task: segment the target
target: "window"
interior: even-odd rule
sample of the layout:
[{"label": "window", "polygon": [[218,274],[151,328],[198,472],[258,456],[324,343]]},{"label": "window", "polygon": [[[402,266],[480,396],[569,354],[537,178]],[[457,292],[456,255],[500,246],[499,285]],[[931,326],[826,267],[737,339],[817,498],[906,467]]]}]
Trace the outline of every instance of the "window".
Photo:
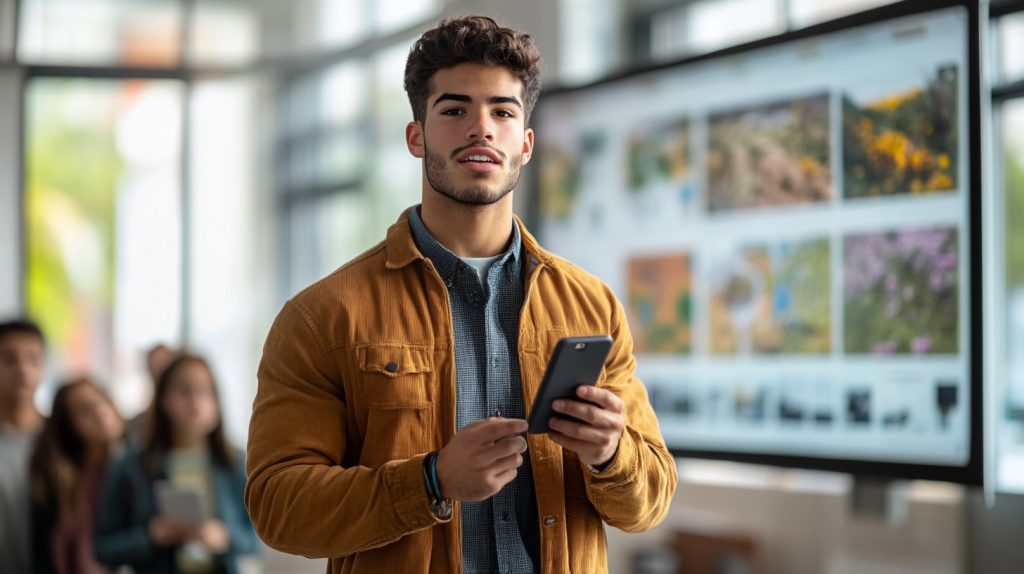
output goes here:
[{"label": "window", "polygon": [[262,180],[261,155],[267,122],[261,122],[269,81],[258,74],[198,82],[192,91],[191,117],[189,228],[189,267],[187,325],[189,345],[208,353],[219,382],[226,429],[234,444],[245,444],[249,416],[255,389],[256,373],[262,346],[274,313],[280,306],[273,293],[277,235],[272,232],[271,195]]},{"label": "window", "polygon": [[178,343],[181,323],[180,180],[182,85],[175,81],[33,79],[27,87],[26,106],[25,208],[27,244],[26,311],[40,322],[50,339],[57,373],[70,376],[92,374],[108,384],[119,407],[129,414],[138,412],[149,397],[150,385],[144,378],[144,350],[155,342]]},{"label": "window", "polygon": [[1005,223],[1005,288],[1006,316],[1005,329],[1006,370],[1004,393],[998,403],[1002,405],[1002,425],[997,437],[999,454],[996,486],[1004,490],[1024,493],[1024,98],[1008,101],[1002,108],[1002,163]]},{"label": "window", "polygon": [[561,68],[558,75],[562,83],[582,83],[595,80],[609,73],[619,64],[620,12],[624,9],[618,0],[561,0],[559,23],[559,46],[558,61]]},{"label": "window", "polygon": [[14,18],[15,10],[15,0],[0,0],[0,62],[10,61],[13,55],[13,49],[15,41],[16,27]]},{"label": "window", "polygon": [[25,0],[21,2],[20,25],[18,43],[19,61],[35,63],[58,63],[64,65],[113,65],[167,67],[179,65],[181,52],[182,3],[176,0],[153,0],[145,2],[126,0]]},{"label": "window", "polygon": [[788,0],[790,28],[794,29],[803,27],[863,11],[893,2],[895,0],[831,0],[824,2],[820,0]]},{"label": "window", "polygon": [[[644,9],[651,2],[638,2],[634,9],[633,46],[633,57],[641,62],[650,59],[669,59],[705,53],[816,24],[891,3],[895,0],[744,0],[677,0],[653,9]],[[586,0],[565,0],[579,2]]]},{"label": "window", "polygon": [[1024,80],[1024,12],[1020,12],[1000,18],[997,36],[999,42],[998,59],[998,73],[1002,82],[1007,83]]},{"label": "window", "polygon": [[260,15],[253,5],[233,2],[204,2],[193,2],[189,29],[188,64],[195,66],[230,67],[250,64],[258,60],[260,48]]},{"label": "window", "polygon": [[650,31],[651,53],[656,58],[662,58],[703,53],[763,37],[781,33],[785,27],[782,14],[776,0],[698,0],[670,9],[650,19]]}]

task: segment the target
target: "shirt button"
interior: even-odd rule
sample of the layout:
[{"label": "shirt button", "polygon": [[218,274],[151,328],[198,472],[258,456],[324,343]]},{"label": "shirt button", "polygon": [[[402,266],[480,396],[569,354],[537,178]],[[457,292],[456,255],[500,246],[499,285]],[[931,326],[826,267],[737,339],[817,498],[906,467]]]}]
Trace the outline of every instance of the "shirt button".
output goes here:
[{"label": "shirt button", "polygon": [[395,362],[390,362],[385,366],[386,371],[390,373],[394,373],[398,372],[399,368],[399,365]]},{"label": "shirt button", "polygon": [[504,512],[502,515],[502,521],[507,522],[511,521],[511,514],[508,512]]},{"label": "shirt button", "polygon": [[557,519],[553,516],[548,516],[544,518],[543,524],[546,526],[551,526],[555,524]]}]

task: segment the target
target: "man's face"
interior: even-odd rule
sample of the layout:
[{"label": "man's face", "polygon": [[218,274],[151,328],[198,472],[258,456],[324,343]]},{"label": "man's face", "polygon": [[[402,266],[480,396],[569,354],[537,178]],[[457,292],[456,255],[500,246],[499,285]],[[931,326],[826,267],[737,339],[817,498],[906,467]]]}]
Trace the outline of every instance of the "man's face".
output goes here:
[{"label": "man's face", "polygon": [[0,402],[9,403],[19,403],[31,401],[36,390],[43,377],[45,351],[43,343],[35,335],[22,333],[12,333],[0,338]]},{"label": "man's face", "polygon": [[507,68],[464,63],[436,72],[432,79],[432,92],[428,98],[424,123],[414,122],[407,127],[407,143],[412,154],[424,159],[426,183],[435,191],[459,203],[473,205],[487,205],[497,202],[514,189],[518,181],[521,167],[529,161],[533,146],[533,131],[525,128],[522,82]]}]

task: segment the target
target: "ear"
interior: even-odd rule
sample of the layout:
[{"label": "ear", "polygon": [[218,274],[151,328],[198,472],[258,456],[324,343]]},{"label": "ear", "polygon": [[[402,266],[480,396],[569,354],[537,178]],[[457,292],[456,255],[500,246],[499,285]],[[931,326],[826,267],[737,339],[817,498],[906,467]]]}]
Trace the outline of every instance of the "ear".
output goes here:
[{"label": "ear", "polygon": [[527,164],[532,156],[534,145],[534,133],[531,128],[527,128],[524,133],[524,138],[522,152],[523,150],[523,158],[522,165]]},{"label": "ear", "polygon": [[423,131],[422,124],[416,120],[407,124],[406,129],[406,141],[409,152],[415,157],[419,158],[423,158],[425,154],[423,140]]}]

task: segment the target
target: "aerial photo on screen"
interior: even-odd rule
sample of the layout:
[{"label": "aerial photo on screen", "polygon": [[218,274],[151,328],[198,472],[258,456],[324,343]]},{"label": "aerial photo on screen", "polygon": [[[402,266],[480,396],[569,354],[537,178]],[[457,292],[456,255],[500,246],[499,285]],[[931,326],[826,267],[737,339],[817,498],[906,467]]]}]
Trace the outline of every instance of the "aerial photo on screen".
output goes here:
[{"label": "aerial photo on screen", "polygon": [[546,217],[562,220],[569,218],[581,191],[583,171],[588,163],[600,155],[606,145],[607,135],[602,129],[583,134],[569,145],[565,141],[547,140],[543,143],[544,152],[541,156],[539,191],[541,213]]},{"label": "aerial photo on screen", "polygon": [[767,208],[826,202],[833,198],[830,161],[829,95],[824,93],[812,96],[712,114],[709,119],[708,180],[708,207],[711,212],[758,208]]},{"label": "aerial photo on screen", "polygon": [[750,247],[718,261],[710,301],[711,351],[715,354],[825,354],[831,352],[831,272],[829,240],[822,238]]},{"label": "aerial photo on screen", "polygon": [[690,256],[684,252],[663,255],[636,257],[630,258],[627,265],[628,287],[628,315],[636,352],[658,354],[682,354],[691,352],[692,342],[692,285],[693,281]]},{"label": "aerial photo on screen", "polygon": [[678,210],[686,212],[694,206],[696,187],[690,155],[690,135],[689,122],[684,118],[638,128],[629,137],[627,153],[629,181],[630,203],[640,216],[647,216],[660,209]]}]

